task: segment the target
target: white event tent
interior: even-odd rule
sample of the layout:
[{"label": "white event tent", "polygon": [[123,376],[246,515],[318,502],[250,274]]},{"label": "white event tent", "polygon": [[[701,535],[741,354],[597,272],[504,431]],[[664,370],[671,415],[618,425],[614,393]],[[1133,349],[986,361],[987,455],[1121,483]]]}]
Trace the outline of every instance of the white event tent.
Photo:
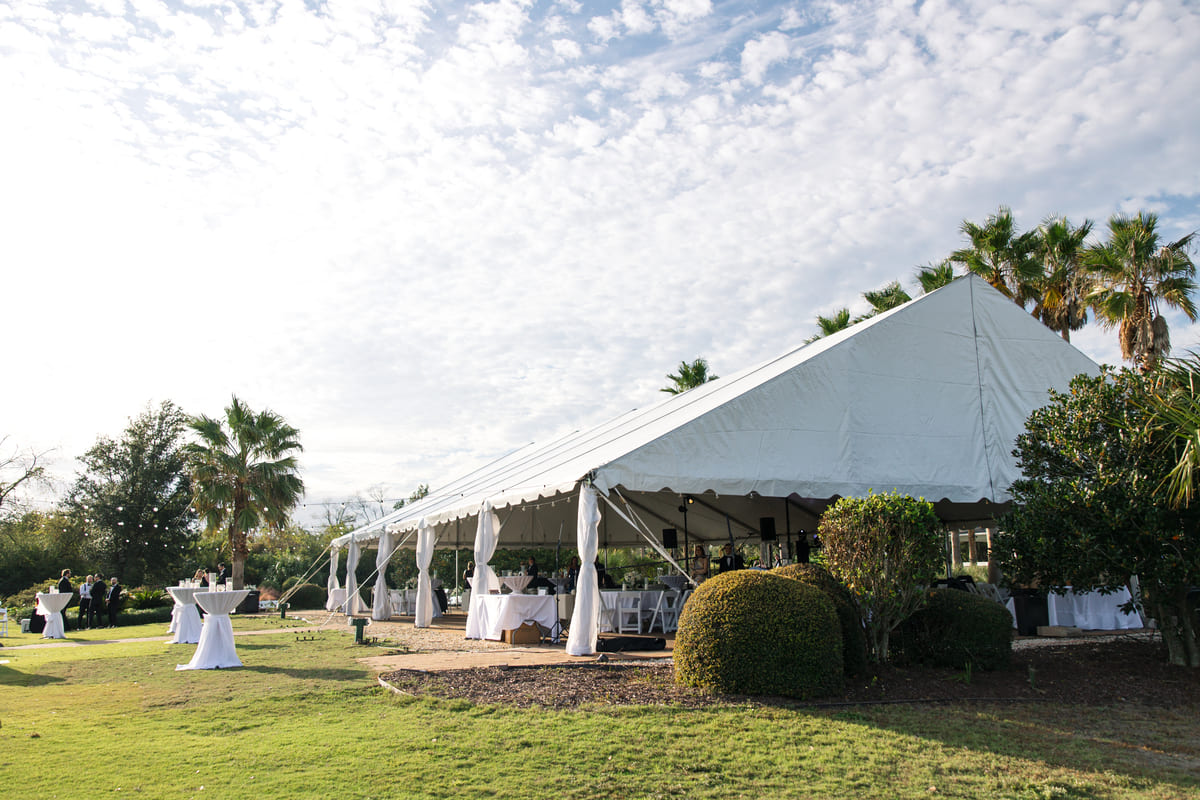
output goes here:
[{"label": "white event tent", "polygon": [[[1030,412],[1048,402],[1048,389],[1064,390],[1076,373],[1098,374],[1098,365],[975,275],[970,275],[901,306],[762,363],[586,430],[521,448],[332,543],[334,570],[339,549],[375,546],[386,531],[397,547],[474,547],[478,591],[500,586],[487,564],[496,547],[575,546],[583,566],[567,650],[580,656],[595,650],[599,602],[592,566],[598,547],[653,546],[668,559],[658,531],[676,528],[680,545],[761,539],[760,519],[774,517],[784,531],[815,530],[820,513],[834,498],[894,490],[933,501],[940,517],[948,523],[987,523],[1006,508],[1011,483],[1019,474],[1011,452]],[[428,617],[418,613],[417,625],[428,625]]]}]

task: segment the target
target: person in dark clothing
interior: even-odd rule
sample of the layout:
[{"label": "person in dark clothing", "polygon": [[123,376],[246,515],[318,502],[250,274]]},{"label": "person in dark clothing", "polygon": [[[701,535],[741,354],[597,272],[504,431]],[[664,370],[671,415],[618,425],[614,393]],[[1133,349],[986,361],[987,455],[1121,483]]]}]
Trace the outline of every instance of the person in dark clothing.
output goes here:
[{"label": "person in dark clothing", "polygon": [[565,591],[569,593],[575,591],[581,565],[578,556],[573,556],[569,564],[567,571],[567,582]]},{"label": "person in dark clothing", "polygon": [[735,554],[732,544],[726,544],[723,549],[723,554],[718,563],[718,572],[723,573],[728,571],[744,569],[744,558],[739,554]]},{"label": "person in dark clothing", "polygon": [[117,615],[120,609],[121,601],[121,593],[123,589],[117,577],[113,577],[108,591],[107,608],[109,627],[116,627]]},{"label": "person in dark clothing", "polygon": [[597,558],[595,562],[595,566],[597,573],[598,586],[602,589],[615,589],[616,585],[612,577],[609,575],[604,567]]},{"label": "person in dark clothing", "polygon": [[[70,569],[63,569],[57,587],[59,593],[73,594],[74,590],[71,581],[71,573]],[[67,615],[63,614],[63,624],[64,632],[68,627]]]},{"label": "person in dark clothing", "polygon": [[216,582],[219,585],[226,584],[228,576],[226,566],[222,563],[218,563],[218,572]]},{"label": "person in dark clothing", "polygon": [[535,560],[531,555],[528,559],[524,568],[524,574],[532,578],[538,578],[538,568]]},{"label": "person in dark clothing", "polygon": [[92,598],[89,610],[89,627],[98,627],[103,624],[105,607],[107,596],[107,585],[101,575],[97,574],[92,587]]},{"label": "person in dark clothing", "polygon": [[79,588],[80,601],[79,599],[78,620],[77,629],[82,630],[90,624],[91,589],[94,582],[94,575],[88,575],[83,583],[82,581]]}]

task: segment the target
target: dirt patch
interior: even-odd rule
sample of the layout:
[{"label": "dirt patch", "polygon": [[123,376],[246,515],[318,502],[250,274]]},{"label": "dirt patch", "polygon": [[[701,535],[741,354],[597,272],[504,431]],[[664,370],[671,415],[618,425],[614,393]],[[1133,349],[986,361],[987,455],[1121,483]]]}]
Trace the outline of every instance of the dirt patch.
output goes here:
[{"label": "dirt patch", "polygon": [[[1066,704],[1105,705],[1132,703],[1155,707],[1200,707],[1200,670],[1168,666],[1161,640],[1147,636],[1111,636],[1096,639],[1044,641],[1015,650],[1010,669],[988,672],[885,666],[866,676],[848,681],[844,693],[814,703],[1017,701],[1049,701]],[[614,659],[607,663],[545,666],[497,666],[437,671],[401,669],[380,676],[395,689],[411,694],[464,699],[477,704],[500,704],[520,707],[573,708],[588,704],[709,706],[719,704],[795,705],[792,699],[718,695],[675,685],[671,660],[632,663]]]}]

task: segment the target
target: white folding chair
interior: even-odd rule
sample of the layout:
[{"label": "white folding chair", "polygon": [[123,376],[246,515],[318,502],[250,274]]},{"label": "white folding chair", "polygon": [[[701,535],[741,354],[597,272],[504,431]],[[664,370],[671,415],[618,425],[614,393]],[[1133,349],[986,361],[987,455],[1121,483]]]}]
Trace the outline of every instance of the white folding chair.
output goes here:
[{"label": "white folding chair", "polygon": [[641,596],[639,592],[623,592],[618,596],[617,619],[617,628],[620,633],[642,633],[641,608],[640,610]]},{"label": "white folding chair", "polygon": [[675,591],[663,591],[656,614],[664,633],[672,632],[676,630],[678,626],[679,613],[682,605],[682,597],[680,593]]},{"label": "white folding chair", "polygon": [[617,601],[615,592],[600,592],[601,603],[598,610],[599,622],[599,629],[602,631],[615,631],[617,628]]}]

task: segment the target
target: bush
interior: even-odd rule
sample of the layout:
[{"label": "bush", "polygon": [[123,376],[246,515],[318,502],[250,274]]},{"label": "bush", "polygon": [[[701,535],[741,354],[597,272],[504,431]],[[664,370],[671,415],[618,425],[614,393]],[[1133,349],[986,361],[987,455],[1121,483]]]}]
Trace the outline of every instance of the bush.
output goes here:
[{"label": "bush", "polygon": [[864,625],[868,646],[875,660],[882,662],[888,659],[890,633],[923,604],[925,586],[932,583],[943,564],[944,545],[941,526],[931,503],[893,492],[880,494],[873,493],[864,498],[842,497],[823,514],[819,526],[826,563],[831,573],[844,583],[851,593]]},{"label": "bush", "polygon": [[776,568],[771,572],[814,587],[825,593],[833,602],[842,634],[844,675],[851,676],[865,674],[867,667],[867,656],[865,635],[860,617],[847,588],[822,567],[812,564],[791,564]]},{"label": "bush", "polygon": [[757,695],[771,694],[805,699],[835,693],[842,683],[842,638],[832,601],[820,589],[764,571],[741,570],[720,574],[702,583],[693,593],[682,612],[674,648],[676,682],[722,692]]},{"label": "bush", "polygon": [[285,592],[297,584],[301,579],[297,576],[289,576],[282,581],[281,588]]},{"label": "bush", "polygon": [[125,599],[128,609],[148,609],[173,605],[173,601],[165,590],[148,587],[139,587],[125,593]]},{"label": "bush", "polygon": [[895,633],[895,651],[906,661],[951,668],[963,668],[969,664],[974,668],[986,670],[1001,669],[1009,665],[1012,648],[1012,617],[1006,608],[993,600],[972,593],[951,589],[933,589],[928,592],[925,607],[908,618]]},{"label": "bush", "polygon": [[324,587],[309,583],[299,586],[287,601],[290,607],[296,609],[320,609],[325,607],[327,592]]}]

